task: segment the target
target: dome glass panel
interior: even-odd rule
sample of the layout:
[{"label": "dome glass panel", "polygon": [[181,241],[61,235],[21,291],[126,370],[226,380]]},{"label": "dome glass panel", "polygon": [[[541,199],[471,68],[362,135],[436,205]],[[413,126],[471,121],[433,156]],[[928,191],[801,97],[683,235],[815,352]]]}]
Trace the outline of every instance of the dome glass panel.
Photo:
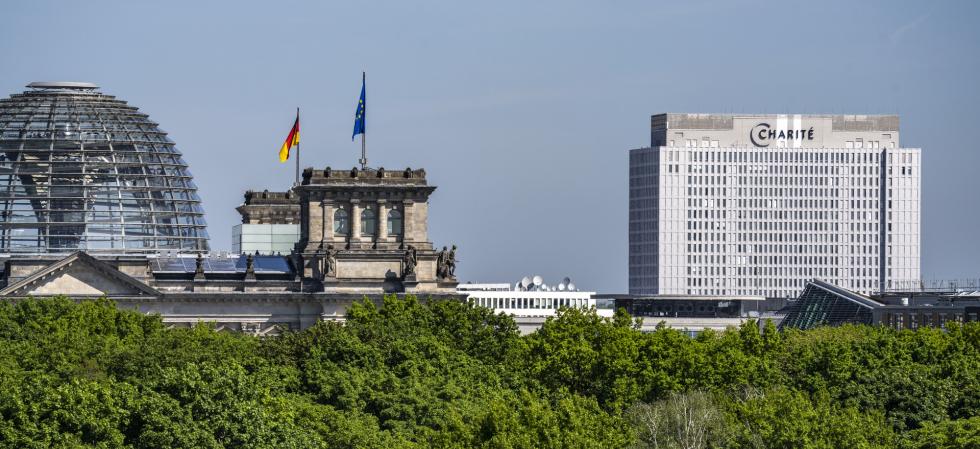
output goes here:
[{"label": "dome glass panel", "polygon": [[137,108],[100,91],[91,83],[32,83],[29,90],[0,101],[0,253],[65,253],[80,250],[97,253],[153,253],[161,250],[206,251],[209,245],[203,208],[187,164],[166,133]]}]

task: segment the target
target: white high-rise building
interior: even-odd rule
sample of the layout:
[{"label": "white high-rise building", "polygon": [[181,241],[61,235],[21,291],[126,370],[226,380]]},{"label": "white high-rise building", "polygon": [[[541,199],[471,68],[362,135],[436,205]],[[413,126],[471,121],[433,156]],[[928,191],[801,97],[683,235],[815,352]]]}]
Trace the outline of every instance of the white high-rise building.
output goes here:
[{"label": "white high-rise building", "polygon": [[652,116],[652,146],[630,151],[629,264],[629,289],[631,294],[756,295],[771,297],[796,297],[809,279],[818,278],[862,294],[917,286],[920,274],[920,149],[900,147],[898,115],[740,115],[668,113]]}]

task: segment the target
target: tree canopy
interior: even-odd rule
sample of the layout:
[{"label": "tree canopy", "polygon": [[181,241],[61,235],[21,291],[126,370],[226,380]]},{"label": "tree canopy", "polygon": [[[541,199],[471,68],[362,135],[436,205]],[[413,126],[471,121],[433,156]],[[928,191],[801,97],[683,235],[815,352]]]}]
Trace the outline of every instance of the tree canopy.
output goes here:
[{"label": "tree canopy", "polygon": [[31,300],[0,305],[0,447],[266,448],[482,447],[493,448],[554,447],[672,447],[791,448],[878,447],[933,448],[980,447],[980,323],[911,331],[861,326],[778,332],[770,322],[761,327],[753,321],[721,333],[706,331],[693,338],[669,328],[643,334],[624,312],[605,320],[592,311],[563,309],[533,334],[521,336],[513,319],[467,303],[389,297],[380,308],[368,300],[352,306],[344,324],[328,322],[270,339],[217,331],[204,324],[188,329],[167,329],[158,317],[118,309],[108,300],[74,302],[65,298]]}]

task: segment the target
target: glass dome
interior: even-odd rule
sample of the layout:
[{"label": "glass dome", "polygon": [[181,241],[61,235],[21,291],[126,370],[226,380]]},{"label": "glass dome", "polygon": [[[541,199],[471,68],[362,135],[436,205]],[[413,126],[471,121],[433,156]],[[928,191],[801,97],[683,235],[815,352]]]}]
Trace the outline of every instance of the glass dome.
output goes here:
[{"label": "glass dome", "polygon": [[162,250],[207,251],[208,245],[204,212],[187,164],[164,131],[144,113],[113,96],[99,92],[97,86],[86,82],[30,83],[28,91],[0,100],[0,253],[64,253],[80,250],[96,253],[152,253]]}]

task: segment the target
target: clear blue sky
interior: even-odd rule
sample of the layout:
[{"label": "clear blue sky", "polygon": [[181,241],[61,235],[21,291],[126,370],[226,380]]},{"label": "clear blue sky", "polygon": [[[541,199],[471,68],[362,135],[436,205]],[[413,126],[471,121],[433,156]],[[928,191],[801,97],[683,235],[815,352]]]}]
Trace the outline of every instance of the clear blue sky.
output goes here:
[{"label": "clear blue sky", "polygon": [[3,2],[0,6],[0,95],[15,93],[34,80],[87,80],[147,111],[177,143],[200,186],[214,249],[230,249],[230,229],[240,219],[234,210],[246,189],[284,190],[292,183],[293,164],[278,164],[277,151],[290,126],[296,106],[302,109],[302,156],[304,166],[354,167],[360,145],[349,140],[362,69],[368,71],[369,157],[372,166],[426,168],[431,182],[439,186],[431,202],[430,235],[437,245],[458,244],[461,280],[511,282],[535,272],[554,282],[567,274],[583,288],[623,293],[627,282],[627,150],[649,144],[649,116],[661,112],[900,113],[903,146],[923,148],[922,270],[924,279],[980,277],[980,147],[977,131],[980,120],[980,3],[971,1],[894,2],[804,1],[577,2],[567,1],[420,2],[161,2],[51,1]]}]

